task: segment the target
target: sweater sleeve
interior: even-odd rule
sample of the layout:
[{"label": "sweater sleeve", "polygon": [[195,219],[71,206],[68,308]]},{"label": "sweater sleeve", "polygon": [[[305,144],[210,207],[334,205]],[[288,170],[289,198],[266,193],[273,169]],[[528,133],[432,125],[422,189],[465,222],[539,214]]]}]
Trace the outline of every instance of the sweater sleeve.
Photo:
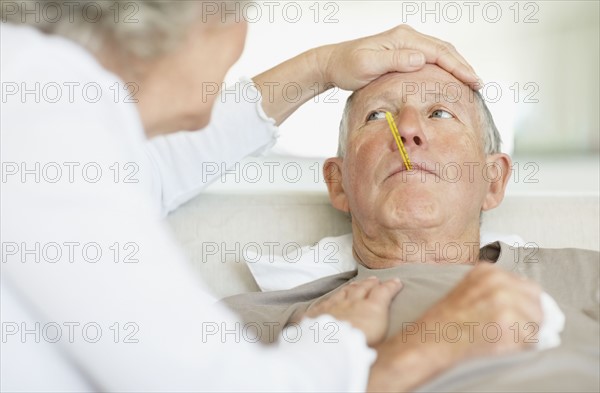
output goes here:
[{"label": "sweater sleeve", "polygon": [[202,130],[190,132],[182,132],[153,138],[147,144],[146,150],[153,166],[154,194],[160,201],[164,216],[195,196],[210,183],[218,179],[222,173],[247,156],[261,154],[273,146],[277,139],[279,132],[274,120],[268,117],[262,109],[262,97],[250,79],[243,79],[232,88],[222,92],[215,105],[210,124]]}]

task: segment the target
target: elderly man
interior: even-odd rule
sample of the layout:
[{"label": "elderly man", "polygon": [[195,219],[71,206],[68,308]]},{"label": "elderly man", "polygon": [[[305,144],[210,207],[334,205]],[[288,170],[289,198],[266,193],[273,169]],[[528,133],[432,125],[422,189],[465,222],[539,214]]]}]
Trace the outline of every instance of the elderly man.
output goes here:
[{"label": "elderly man", "polygon": [[[239,295],[224,300],[250,322],[277,322],[282,326],[319,311],[324,303],[351,301],[344,292],[356,281],[372,276],[382,279],[400,278],[404,287],[392,302],[390,325],[387,332],[375,332],[367,338],[380,350],[371,375],[385,376],[369,386],[374,390],[402,390],[413,389],[454,391],[599,390],[599,326],[598,319],[599,257],[597,252],[581,250],[533,250],[513,247],[497,242],[479,249],[480,214],[501,204],[510,173],[511,158],[499,152],[500,139],[490,114],[482,98],[441,68],[432,65],[412,74],[389,73],[354,93],[348,100],[341,124],[339,156],[327,160],[324,166],[331,203],[336,208],[350,214],[352,220],[353,254],[359,270],[324,278],[288,291]],[[556,299],[567,318],[561,346],[545,351],[533,351],[543,316],[539,304],[540,286]],[[385,112],[392,113],[413,166],[411,172],[406,169],[386,120]]]}]

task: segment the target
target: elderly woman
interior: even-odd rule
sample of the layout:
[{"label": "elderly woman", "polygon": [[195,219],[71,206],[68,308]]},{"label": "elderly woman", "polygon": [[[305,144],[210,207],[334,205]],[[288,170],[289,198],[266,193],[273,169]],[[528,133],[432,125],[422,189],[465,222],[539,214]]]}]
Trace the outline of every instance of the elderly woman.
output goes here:
[{"label": "elderly woman", "polygon": [[[226,98],[212,108],[225,73],[242,53],[247,27],[243,20],[214,11],[214,7],[230,7],[226,2],[166,1],[59,2],[41,1],[2,2],[1,17],[2,119],[2,390],[110,391],[267,390],[365,390],[376,352],[367,345],[379,341],[386,329],[389,300],[400,290],[400,283],[369,280],[352,288],[347,296],[355,300],[323,305],[322,315],[301,321],[293,340],[286,336],[277,348],[257,345],[227,310],[213,307],[214,299],[199,283],[159,218],[194,196],[211,180],[199,173],[203,161],[232,163],[272,146],[277,137],[277,127],[305,101],[333,85],[352,91],[390,71],[412,72],[428,62],[438,64],[466,83],[479,83],[473,71],[451,45],[403,26],[372,37],[312,49],[255,77],[247,91],[262,99],[236,102]],[[302,91],[299,99],[286,101],[284,85],[295,81]],[[322,340],[334,325],[336,346]],[[146,138],[177,131],[199,131]]]}]

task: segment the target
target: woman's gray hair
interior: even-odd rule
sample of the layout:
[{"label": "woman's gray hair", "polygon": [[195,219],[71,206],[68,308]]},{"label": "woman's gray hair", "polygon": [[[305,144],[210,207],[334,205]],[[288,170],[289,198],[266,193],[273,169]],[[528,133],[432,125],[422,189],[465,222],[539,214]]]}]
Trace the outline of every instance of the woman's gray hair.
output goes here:
[{"label": "woman's gray hair", "polygon": [[[479,91],[475,91],[473,96],[477,102],[479,107],[480,123],[482,132],[484,151],[486,155],[498,153],[500,152],[501,144],[502,143],[500,134],[495,124],[491,113]],[[347,99],[340,124],[337,157],[344,157],[346,151],[346,147],[349,129],[348,128],[349,117],[355,92]]]},{"label": "woman's gray hair", "polygon": [[[11,2],[3,2],[0,12],[1,21],[33,26],[46,33],[60,35],[79,43],[93,52],[98,51],[107,40],[116,45],[117,49],[141,58],[147,58],[160,55],[172,49],[180,42],[193,22],[201,16],[204,22],[206,18],[202,14],[204,1],[114,0],[107,1],[99,0],[78,0],[74,1],[48,0],[23,0]],[[212,3],[213,4],[223,4],[228,2]]]}]

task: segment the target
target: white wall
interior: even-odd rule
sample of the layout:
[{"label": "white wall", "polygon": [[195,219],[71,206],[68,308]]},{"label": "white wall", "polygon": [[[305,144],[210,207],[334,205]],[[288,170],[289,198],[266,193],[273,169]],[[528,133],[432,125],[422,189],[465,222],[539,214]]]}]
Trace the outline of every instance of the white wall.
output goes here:
[{"label": "white wall", "polygon": [[[599,1],[524,1],[468,2],[346,1],[326,2],[305,1],[283,2],[271,4],[273,24],[269,20],[269,7],[263,2],[257,2],[261,17],[248,8],[247,17],[258,21],[250,24],[246,50],[226,78],[230,82],[243,75],[250,77],[311,47],[380,32],[405,21],[418,30],[452,42],[471,63],[488,85],[488,96],[493,99],[494,87],[500,86],[502,97],[490,106],[505,141],[505,151],[512,152],[516,143],[516,153],[598,153],[599,115]],[[282,135],[274,153],[316,157],[332,156],[336,151],[338,122],[347,93],[339,91],[331,95],[327,103],[322,95],[317,103],[311,102],[303,107],[281,127]],[[302,10],[299,21],[292,24],[297,6]],[[515,103],[515,92],[509,88],[520,85],[519,99]],[[537,103],[524,102],[527,94],[535,91],[532,97]],[[333,13],[334,23],[325,23],[325,17]],[[315,24],[315,11],[318,7],[320,12]],[[502,16],[495,16],[499,8]],[[434,12],[427,15],[425,8]],[[468,14],[472,9],[472,22]]]}]

